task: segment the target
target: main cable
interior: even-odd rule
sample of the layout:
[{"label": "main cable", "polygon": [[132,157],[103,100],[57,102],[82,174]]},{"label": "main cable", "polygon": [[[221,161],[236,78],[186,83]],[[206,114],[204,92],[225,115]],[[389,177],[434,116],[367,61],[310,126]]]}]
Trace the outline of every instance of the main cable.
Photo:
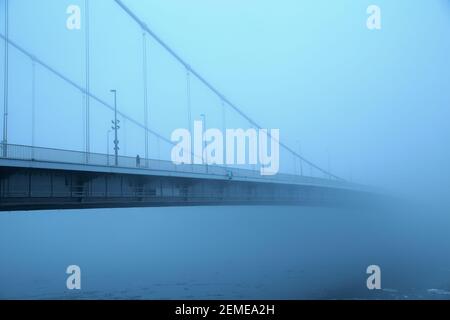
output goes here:
[{"label": "main cable", "polygon": [[[242,111],[214,86],[197,72],[168,45],[159,37],[135,14],[120,0],[114,0],[138,25],[150,35],[181,64],[202,83],[223,101],[251,124],[259,129],[263,128],[259,124]],[[268,136],[278,142],[284,149],[322,173],[331,178],[338,180],[345,180],[323,169],[307,159],[304,158],[284,143],[276,139],[270,135],[268,131]]]}]

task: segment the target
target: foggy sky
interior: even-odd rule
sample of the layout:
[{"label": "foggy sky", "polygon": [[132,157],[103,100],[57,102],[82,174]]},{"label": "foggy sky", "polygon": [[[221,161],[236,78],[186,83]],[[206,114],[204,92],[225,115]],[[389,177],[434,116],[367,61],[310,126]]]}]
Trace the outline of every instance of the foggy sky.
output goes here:
[{"label": "foggy sky", "polygon": [[[300,142],[303,156],[338,175],[359,182],[418,191],[434,188],[440,192],[449,192],[449,148],[450,64],[447,58],[450,47],[450,6],[448,1],[389,1],[385,0],[365,1],[224,0],[220,1],[192,0],[153,1],[123,0],[141,19],[196,69],[248,114],[266,128],[280,128],[282,140],[297,150]],[[142,49],[142,31],[112,0],[91,0],[91,92],[112,103],[110,88],[117,88],[120,110],[137,119],[143,118]],[[10,0],[10,38],[80,84],[84,85],[84,29],[71,31],[66,28],[66,7],[73,3],[84,9],[84,0],[44,0],[38,1]],[[36,72],[37,86],[36,145],[82,150],[82,95],[39,67]],[[153,41],[148,39],[150,126],[168,138],[175,128],[187,127],[186,102],[186,71]],[[10,49],[10,94],[9,143],[31,145],[31,62],[14,49]],[[200,119],[200,113],[206,113],[209,126],[221,127],[221,101],[193,79],[192,88],[193,118]],[[110,126],[111,112],[98,104],[91,102],[91,151],[106,153],[106,133]],[[133,156],[143,153],[144,133],[126,122],[121,132],[122,154]],[[381,7],[383,29],[375,31],[366,29],[366,8],[373,3]],[[169,146],[157,148],[157,141],[151,138],[151,157],[169,158]],[[248,123],[239,119],[232,111],[226,111],[227,127],[249,127]],[[290,154],[282,154],[281,165],[293,172],[294,166]],[[4,10],[1,2],[0,20],[3,29]]]}]

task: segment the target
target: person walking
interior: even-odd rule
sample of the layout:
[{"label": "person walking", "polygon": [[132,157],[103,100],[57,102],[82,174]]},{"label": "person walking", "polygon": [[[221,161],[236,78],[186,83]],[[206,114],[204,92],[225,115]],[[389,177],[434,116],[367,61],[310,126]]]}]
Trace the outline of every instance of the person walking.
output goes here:
[{"label": "person walking", "polygon": [[136,166],[139,167],[140,167],[140,160],[141,160],[139,155],[137,155],[136,158]]}]

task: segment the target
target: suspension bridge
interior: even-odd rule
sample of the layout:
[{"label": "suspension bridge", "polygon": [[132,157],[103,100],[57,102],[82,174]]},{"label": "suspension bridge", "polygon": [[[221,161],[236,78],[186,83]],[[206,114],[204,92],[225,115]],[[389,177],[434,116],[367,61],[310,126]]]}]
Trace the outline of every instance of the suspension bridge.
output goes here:
[{"label": "suspension bridge", "polygon": [[[261,125],[202,75],[154,32],[150,29],[146,23],[121,0],[112,0],[111,4],[121,10],[124,16],[135,24],[142,37],[142,78],[136,81],[142,88],[142,118],[130,115],[124,103],[117,103],[117,90],[111,89],[115,97],[114,102],[108,101],[92,89],[91,42],[90,26],[92,19],[89,8],[89,0],[85,0],[85,17],[84,38],[85,44],[84,83],[79,82],[41,57],[11,37],[9,33],[10,15],[9,0],[4,0],[4,32],[0,37],[4,44],[4,78],[3,133],[0,148],[0,211],[131,207],[209,205],[259,205],[282,204],[309,205],[334,205],[367,198],[372,194],[368,188],[348,182],[308,160],[280,139],[279,144],[285,156],[293,160],[294,172],[283,172],[273,176],[262,176],[257,165],[247,166],[233,166],[209,164],[175,164],[162,156],[158,157],[149,156],[152,149],[160,149],[161,143],[171,148],[175,143],[149,123],[149,109],[152,105],[148,94],[153,91],[149,83],[148,41],[152,41],[163,50],[171,59],[185,70],[185,109],[187,126],[192,133],[192,81],[196,81],[220,102],[222,110],[221,118],[222,128],[226,128],[226,112],[231,112],[247,123],[250,128],[263,129]],[[59,148],[36,144],[36,114],[37,68],[43,70],[82,95],[83,125],[83,149]],[[11,75],[10,58],[13,53],[27,59],[31,65],[31,144],[11,143],[9,116],[11,112],[9,83]],[[119,143],[118,130],[124,130],[125,123],[139,129],[142,134],[141,157],[132,156],[123,151],[126,140]],[[91,117],[93,105],[106,110],[111,116],[100,121],[113,125],[107,132],[100,133]],[[92,149],[94,135],[107,136],[106,154]],[[114,140],[110,144],[110,134],[114,134]]]}]

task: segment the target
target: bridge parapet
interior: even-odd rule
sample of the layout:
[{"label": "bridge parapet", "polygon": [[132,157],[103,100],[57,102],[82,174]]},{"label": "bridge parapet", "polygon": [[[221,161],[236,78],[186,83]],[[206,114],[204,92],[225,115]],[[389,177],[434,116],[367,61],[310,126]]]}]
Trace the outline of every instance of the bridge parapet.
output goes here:
[{"label": "bridge parapet", "polygon": [[25,161],[66,164],[74,164],[84,166],[85,170],[90,171],[89,167],[101,167],[115,169],[135,169],[137,174],[151,174],[154,172],[171,172],[170,176],[186,174],[200,175],[207,176],[212,179],[248,180],[262,182],[288,184],[315,185],[339,188],[364,188],[361,186],[341,180],[279,173],[273,176],[261,176],[260,171],[227,166],[210,165],[184,164],[177,165],[170,161],[140,158],[138,162],[135,157],[123,156],[118,156],[118,166],[115,166],[114,155],[110,155],[97,153],[87,153],[80,151],[41,147],[35,147],[23,145],[10,144],[6,145],[0,144],[2,150],[0,160],[21,160]]}]

